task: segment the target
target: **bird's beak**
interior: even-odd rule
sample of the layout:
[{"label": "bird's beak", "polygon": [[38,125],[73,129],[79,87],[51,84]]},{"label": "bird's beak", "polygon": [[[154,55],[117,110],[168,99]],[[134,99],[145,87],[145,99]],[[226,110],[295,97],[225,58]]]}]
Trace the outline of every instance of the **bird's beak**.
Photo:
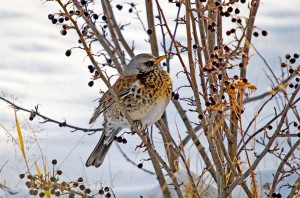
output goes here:
[{"label": "bird's beak", "polygon": [[166,55],[162,55],[164,56],[160,56],[155,59],[154,64],[156,65],[157,64],[167,57]]}]

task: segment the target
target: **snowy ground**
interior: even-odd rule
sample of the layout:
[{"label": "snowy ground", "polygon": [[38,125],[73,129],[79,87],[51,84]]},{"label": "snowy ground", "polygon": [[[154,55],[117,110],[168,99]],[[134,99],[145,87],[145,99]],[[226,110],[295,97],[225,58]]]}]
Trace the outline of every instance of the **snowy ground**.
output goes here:
[{"label": "snowy ground", "polygon": [[[66,117],[68,124],[89,128],[88,121],[96,104],[92,101],[98,97],[99,82],[92,89],[87,86],[90,76],[87,69],[88,61],[84,60],[84,55],[75,50],[70,58],[64,55],[65,51],[76,44],[77,39],[74,35],[63,37],[59,34],[59,29],[52,25],[47,18],[48,14],[58,10],[54,2],[44,4],[40,1],[32,0],[23,1],[13,0],[2,0],[0,10],[0,94],[10,100],[15,100],[18,105],[31,109],[36,105],[40,103],[40,112],[52,118],[63,121]],[[85,167],[84,163],[97,142],[99,134],[90,136],[80,132],[71,133],[69,129],[61,128],[51,123],[39,124],[40,119],[29,122],[27,113],[17,112],[25,135],[27,154],[31,164],[42,155],[47,156],[48,167],[50,168],[52,159],[56,158],[66,180],[76,180],[79,176],[88,180],[88,185],[95,187],[95,184],[112,187],[117,197],[150,197],[154,195],[157,184],[154,175],[149,175],[126,161],[114,144],[104,164],[98,169]],[[259,16],[256,25],[267,30],[269,34],[267,38],[258,37],[255,41],[256,47],[274,69],[278,67],[279,57],[287,53],[299,53],[300,33],[300,13],[298,9],[300,5],[300,1],[296,0],[284,1],[271,1],[263,0],[259,11]],[[24,197],[24,181],[19,179],[18,175],[26,170],[22,157],[18,149],[4,131],[0,128],[0,168],[0,183],[4,184],[18,192],[14,197]],[[0,101],[0,123],[16,137],[16,131],[14,127],[14,121],[13,110],[5,103]],[[135,147],[139,142],[138,138],[127,136],[128,144],[121,146],[136,163],[147,156],[141,151],[135,151]],[[261,170],[265,175],[262,183],[271,178],[273,164],[278,162],[273,160],[272,163],[265,162]],[[258,74],[254,72],[249,72],[249,78],[258,83],[268,83],[263,74]],[[262,61],[256,57],[249,65],[254,68],[264,67]],[[143,47],[142,42],[147,37],[143,34],[135,37],[140,40],[136,50],[140,51]],[[175,116],[179,129],[184,131],[179,116]],[[171,104],[168,109],[169,115],[175,115],[175,110]],[[144,167],[151,170],[151,162],[145,162]],[[38,150],[37,141],[41,147],[42,153]],[[100,127],[102,123],[98,122],[94,127]],[[6,197],[5,193],[0,191],[0,196]],[[175,80],[175,89],[180,83]],[[156,138],[158,148],[162,146]],[[38,159],[38,164],[42,167],[42,161]],[[35,134],[38,141],[34,140],[33,133]]]}]

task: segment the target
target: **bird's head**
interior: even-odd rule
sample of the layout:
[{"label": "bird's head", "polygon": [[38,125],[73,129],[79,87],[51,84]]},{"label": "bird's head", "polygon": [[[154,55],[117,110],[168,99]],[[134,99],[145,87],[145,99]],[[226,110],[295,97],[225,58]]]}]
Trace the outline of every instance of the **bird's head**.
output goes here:
[{"label": "bird's head", "polygon": [[156,57],[150,54],[144,53],[142,54],[141,54],[134,56],[126,67],[124,72],[127,76],[150,72],[158,68],[159,68],[158,63],[167,57],[165,56]]}]

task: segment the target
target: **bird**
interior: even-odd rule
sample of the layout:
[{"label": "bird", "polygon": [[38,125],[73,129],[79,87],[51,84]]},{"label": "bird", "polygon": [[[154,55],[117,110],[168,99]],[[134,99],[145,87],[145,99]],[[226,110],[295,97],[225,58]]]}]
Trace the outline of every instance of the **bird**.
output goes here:
[{"label": "bird", "polygon": [[[120,102],[124,107],[130,117],[130,119],[139,124],[144,128],[152,125],[160,119],[168,104],[172,96],[172,90],[173,86],[172,79],[169,73],[161,68],[158,62],[160,62],[167,57],[165,55],[157,57],[147,53],[142,53],[133,57],[125,68],[123,74],[119,76],[112,88],[118,97]],[[114,138],[123,128],[131,128],[131,126],[112,94],[108,89],[102,96],[99,101],[99,106],[95,108],[94,113],[89,122],[92,125],[102,113],[104,118],[102,134],[96,146],[89,157],[86,162],[87,167],[91,166],[100,167],[103,162],[108,151],[112,144]]]}]

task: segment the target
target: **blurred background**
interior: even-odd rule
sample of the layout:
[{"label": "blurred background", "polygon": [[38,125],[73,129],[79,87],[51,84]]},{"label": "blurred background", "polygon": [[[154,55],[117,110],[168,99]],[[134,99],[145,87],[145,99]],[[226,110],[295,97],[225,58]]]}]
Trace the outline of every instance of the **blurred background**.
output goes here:
[{"label": "blurred background", "polygon": [[[102,82],[97,82],[91,89],[87,84],[92,79],[87,67],[90,63],[81,50],[73,50],[70,57],[65,56],[65,51],[78,45],[76,34],[70,30],[66,36],[60,35],[60,29],[51,23],[48,19],[48,14],[58,12],[59,8],[55,2],[48,2],[32,0],[23,1],[17,0],[2,0],[0,8],[0,95],[22,107],[32,109],[39,104],[39,112],[53,119],[84,128],[91,128],[101,127],[101,120],[91,127],[87,124],[97,104],[96,99],[100,97],[99,89],[106,89]],[[117,197],[149,197],[153,195],[158,184],[153,183],[155,176],[145,172],[128,162],[114,144],[101,168],[87,168],[83,165],[96,144],[100,134],[89,135],[79,131],[71,132],[71,129],[60,127],[53,123],[38,123],[44,120],[40,118],[29,121],[29,114],[19,111],[18,115],[24,137],[27,156],[32,164],[36,161],[41,167],[43,163],[41,156],[46,156],[46,160],[49,170],[52,166],[51,159],[58,159],[58,166],[63,172],[63,177],[67,180],[75,180],[80,176],[96,189],[106,185],[112,187]],[[300,53],[299,45],[300,41],[300,1],[296,0],[284,1],[271,1],[263,0],[259,9],[256,23],[257,27],[268,31],[268,36],[254,38],[254,45],[274,70],[280,69],[279,57],[283,57],[287,53]],[[26,167],[19,149],[4,129],[0,127],[0,182],[18,192],[14,197],[24,197],[25,188],[24,181],[19,179],[19,174],[25,171]],[[117,20],[124,24],[130,21],[131,25],[125,28],[125,36],[130,42],[134,42],[136,49],[135,53],[142,52],[150,52],[149,46],[145,41],[149,36],[143,31],[134,31],[141,26],[135,16],[127,11],[131,7],[124,1],[112,1],[112,5],[122,4],[124,9],[119,12]],[[0,124],[16,138],[17,137],[13,109],[6,103],[0,100]],[[136,164],[147,158],[147,153],[134,147],[141,142],[137,136],[127,135],[128,144],[119,145]],[[248,76],[254,84],[261,85],[270,84],[265,74],[254,72],[259,68],[264,68],[264,62],[254,54],[250,62]],[[178,131],[185,130],[172,104],[167,108],[168,118],[176,121],[171,123],[176,135]],[[171,73],[174,78],[174,89],[182,82],[174,76],[181,68],[174,59]],[[161,2],[166,15],[177,16],[167,6],[171,6],[167,2]],[[144,4],[138,0],[137,4],[142,19],[145,19]],[[153,134],[158,148],[162,146],[158,135]],[[272,167],[266,162],[264,167],[260,167],[267,172]],[[145,162],[144,168],[151,170],[151,162]],[[5,193],[0,190],[0,196],[7,197]],[[194,164],[195,171],[202,168]],[[267,90],[259,90],[258,94]]]}]

